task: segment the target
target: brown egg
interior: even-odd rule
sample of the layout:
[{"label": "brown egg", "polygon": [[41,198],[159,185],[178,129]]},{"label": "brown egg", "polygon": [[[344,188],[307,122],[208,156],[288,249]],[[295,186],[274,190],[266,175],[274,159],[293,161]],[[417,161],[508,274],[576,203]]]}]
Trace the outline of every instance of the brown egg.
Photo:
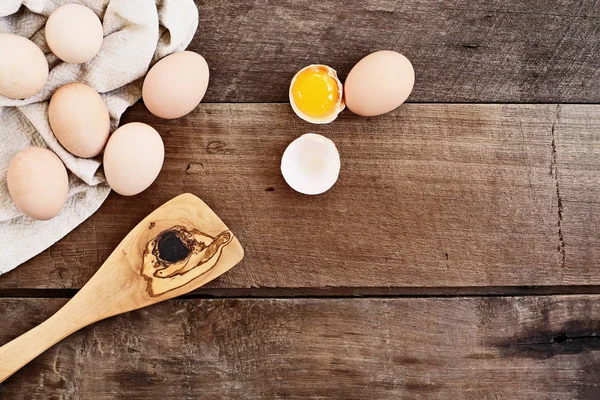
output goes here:
[{"label": "brown egg", "polygon": [[112,134],[107,144],[104,154],[104,170],[107,181],[114,191],[125,196],[135,195],[147,189],[157,177],[162,167],[164,159],[164,145],[158,132],[148,124],[136,122],[123,125]]},{"label": "brown egg", "polygon": [[23,37],[17,35],[0,33],[0,94],[15,99],[27,98],[36,94],[43,88],[47,80],[49,71],[48,64],[44,55],[40,48],[31,41]]},{"label": "brown egg", "polygon": [[189,51],[174,53],[162,59],[151,68],[144,80],[142,94],[144,103],[150,112],[156,116],[167,119],[179,118],[189,113],[200,103],[207,89],[209,78],[209,68],[204,58],[199,54]]},{"label": "brown egg", "polygon": [[38,220],[47,220],[56,216],[62,209],[66,201],[68,193],[68,177],[66,169],[61,160],[50,150],[38,147],[29,147],[16,154],[10,162],[7,174],[7,183],[10,196],[17,206],[25,215]]},{"label": "brown egg", "polygon": [[70,63],[83,63],[88,61],[96,55],[102,46],[103,38],[103,27],[97,15],[90,9],[82,5],[76,4],[65,4],[52,12],[46,23],[45,30],[45,35],[48,45],[54,54],[63,61]]},{"label": "brown egg", "polygon": [[363,58],[351,70],[344,84],[344,94],[346,105],[353,113],[363,116],[375,116],[389,112],[400,106],[409,96],[414,85],[415,76],[413,67],[409,60],[401,54],[393,51],[378,51]]},{"label": "brown egg", "polygon": [[103,149],[108,139],[110,128],[110,119],[107,107],[100,95],[93,88],[81,83],[70,83],[57,89],[50,101],[48,112],[50,125],[58,141],[70,152],[78,157],[89,158],[97,156]]}]

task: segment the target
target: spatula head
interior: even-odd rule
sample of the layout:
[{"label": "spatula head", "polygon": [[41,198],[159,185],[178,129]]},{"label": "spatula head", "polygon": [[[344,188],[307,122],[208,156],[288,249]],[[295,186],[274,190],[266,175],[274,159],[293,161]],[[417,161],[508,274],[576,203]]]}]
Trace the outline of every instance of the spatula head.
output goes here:
[{"label": "spatula head", "polygon": [[[244,253],[239,241],[221,220],[202,200],[191,194],[183,194],[166,203],[150,214],[129,233],[107,260],[103,266],[89,282],[90,287],[81,290],[114,290],[124,311],[142,307],[187,293],[207,283],[225,272],[242,260]],[[108,288],[108,279],[112,279],[112,288]]]}]

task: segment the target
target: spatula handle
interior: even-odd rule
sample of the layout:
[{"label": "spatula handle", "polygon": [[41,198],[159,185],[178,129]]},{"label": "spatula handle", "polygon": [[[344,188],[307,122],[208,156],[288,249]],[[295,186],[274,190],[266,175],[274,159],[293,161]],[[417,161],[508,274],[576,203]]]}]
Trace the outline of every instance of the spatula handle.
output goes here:
[{"label": "spatula handle", "polygon": [[93,322],[87,320],[86,315],[79,312],[78,307],[73,307],[72,300],[43,323],[11,341],[0,348],[0,383],[5,380],[29,362],[49,348],[70,334]]}]

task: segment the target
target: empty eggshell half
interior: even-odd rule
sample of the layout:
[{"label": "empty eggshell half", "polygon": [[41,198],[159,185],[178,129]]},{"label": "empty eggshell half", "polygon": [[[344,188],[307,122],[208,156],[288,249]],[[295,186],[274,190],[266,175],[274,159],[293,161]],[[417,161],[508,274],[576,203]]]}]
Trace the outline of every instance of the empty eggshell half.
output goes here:
[{"label": "empty eggshell half", "polygon": [[7,175],[7,185],[11,197],[17,206],[25,215],[38,220],[48,220],[58,215],[64,206],[68,193],[68,175],[64,165],[57,155],[48,149],[37,147],[29,147],[16,154],[9,163]]},{"label": "empty eggshell half", "polygon": [[378,51],[365,57],[356,64],[349,73],[344,85],[344,93],[346,105],[353,113],[363,116],[375,116],[389,112],[400,106],[408,97],[413,89],[415,78],[413,66],[409,60],[402,54],[392,51]]},{"label": "empty eggshell half", "polygon": [[56,90],[50,101],[48,111],[49,120],[53,133],[61,144],[71,153],[79,157],[88,158],[97,156],[103,149],[107,141],[110,130],[110,118],[108,110],[101,96],[92,88],[82,83],[74,82],[63,86]]},{"label": "empty eggshell half", "polygon": [[27,98],[36,94],[43,88],[47,80],[49,72],[48,64],[43,53],[37,45],[26,38],[17,35],[11,34],[0,33],[0,95],[15,99]]},{"label": "empty eggshell half", "polygon": [[328,190],[334,185],[338,178],[340,170],[340,157],[337,149],[334,143],[329,139],[321,135],[310,133],[301,136],[288,145],[283,155],[281,163],[281,171],[284,178],[291,188],[301,193],[311,195],[320,194]]},{"label": "empty eggshell half", "polygon": [[184,51],[172,54],[162,59],[153,66],[147,74],[143,84],[142,95],[144,103],[151,113],[161,118],[170,119],[178,118],[187,114],[197,107],[206,92],[209,80],[209,68],[205,59],[199,54],[189,51]]},{"label": "empty eggshell half", "polygon": [[82,5],[76,4],[67,4],[58,8],[52,12],[46,23],[45,30],[45,35],[48,45],[53,53],[62,60],[68,63],[73,63],[77,64],[86,62],[93,58],[99,51],[103,42],[103,26],[97,15],[90,9]]},{"label": "empty eggshell half", "polygon": [[134,122],[123,125],[112,134],[106,146],[104,153],[104,170],[107,181],[114,191],[125,196],[135,195],[147,189],[157,177],[162,167],[164,159],[164,146],[160,135],[155,129],[145,123]]}]

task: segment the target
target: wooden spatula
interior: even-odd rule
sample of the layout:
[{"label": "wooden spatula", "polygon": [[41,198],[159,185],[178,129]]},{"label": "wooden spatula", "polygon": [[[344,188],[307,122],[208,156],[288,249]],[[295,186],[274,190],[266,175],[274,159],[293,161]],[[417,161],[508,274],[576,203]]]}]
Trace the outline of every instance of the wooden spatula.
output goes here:
[{"label": "wooden spatula", "polygon": [[237,264],[243,257],[243,249],[238,241],[214,212],[200,199],[190,194],[183,194],[167,202],[148,216],[129,233],[85,286],[66,304],[46,321],[0,348],[0,382],[4,381],[23,366],[53,345],[72,333],[99,320],[154,304],[189,292],[216,278]]}]

